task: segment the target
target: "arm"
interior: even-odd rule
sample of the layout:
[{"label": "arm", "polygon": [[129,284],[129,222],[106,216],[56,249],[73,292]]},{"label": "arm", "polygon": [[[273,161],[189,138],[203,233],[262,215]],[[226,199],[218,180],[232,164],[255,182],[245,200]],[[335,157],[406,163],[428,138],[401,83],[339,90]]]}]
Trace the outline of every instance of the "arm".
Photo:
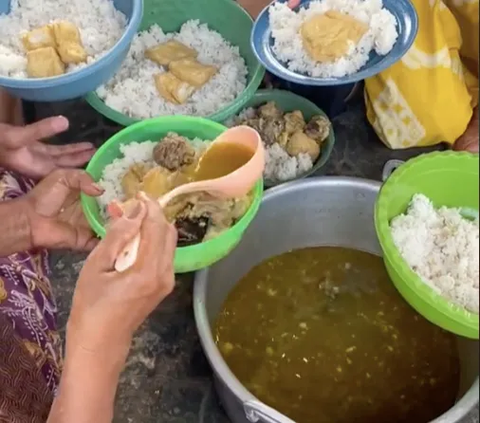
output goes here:
[{"label": "arm", "polygon": [[23,201],[19,199],[7,200],[0,203],[0,257],[4,257],[17,252],[26,251],[32,248],[32,241],[29,220],[26,208],[26,206]]},{"label": "arm", "polygon": [[53,404],[47,423],[111,423],[113,418],[114,401],[120,374],[125,364],[130,344],[111,344],[100,353],[94,353],[79,347],[69,345],[67,340],[66,357],[58,394]]}]

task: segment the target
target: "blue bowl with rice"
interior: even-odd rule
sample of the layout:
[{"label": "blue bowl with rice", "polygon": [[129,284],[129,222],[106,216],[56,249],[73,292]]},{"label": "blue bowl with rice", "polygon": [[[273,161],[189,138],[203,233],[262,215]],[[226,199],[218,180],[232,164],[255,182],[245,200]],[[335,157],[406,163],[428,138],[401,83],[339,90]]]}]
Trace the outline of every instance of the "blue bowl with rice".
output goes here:
[{"label": "blue bowl with rice", "polygon": [[[321,4],[326,4],[326,10],[321,9],[320,2],[315,0],[301,0],[300,5],[292,12],[284,4],[288,0],[277,0],[265,8],[256,20],[251,36],[251,44],[257,58],[268,71],[280,78],[297,84],[313,86],[329,86],[349,84],[369,78],[388,68],[401,59],[414,43],[418,29],[418,17],[415,9],[410,0],[361,0],[344,1],[322,0]],[[311,63],[312,59],[304,51],[304,42],[299,34],[300,30],[297,26],[295,15],[302,11],[306,13],[305,19],[333,10],[349,15],[358,21],[364,21],[367,15],[368,29],[366,35],[362,36],[352,51],[331,62],[319,63]],[[270,13],[270,8],[273,4],[275,11],[273,17]],[[307,15],[306,9],[317,8],[311,11],[312,15]],[[274,35],[280,39],[277,47]],[[378,9],[379,3],[383,10]],[[368,57],[363,51],[368,51]]]},{"label": "blue bowl with rice", "polygon": [[[143,0],[103,0],[99,1],[87,0],[73,4],[66,0],[48,0],[37,3],[33,0],[23,0],[19,7],[19,0],[0,0],[0,87],[16,97],[29,101],[45,102],[62,101],[82,97],[107,81],[120,67],[129,49],[132,40],[140,25],[143,14]],[[80,31],[82,41],[90,58],[86,64],[73,68],[62,75],[43,78],[27,78],[25,73],[26,63],[20,40],[22,33],[49,24],[53,20],[64,20],[75,24]],[[109,39],[113,32],[112,28],[118,30],[115,39]],[[1,40],[11,40],[8,45]],[[18,20],[24,22],[24,26],[18,24]]]}]

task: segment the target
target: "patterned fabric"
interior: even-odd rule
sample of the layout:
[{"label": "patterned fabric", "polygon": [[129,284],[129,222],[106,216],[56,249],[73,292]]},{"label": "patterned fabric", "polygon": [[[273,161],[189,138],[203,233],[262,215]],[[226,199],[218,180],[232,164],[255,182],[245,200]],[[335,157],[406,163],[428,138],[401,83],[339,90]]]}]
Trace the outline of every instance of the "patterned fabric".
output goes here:
[{"label": "patterned fabric", "polygon": [[472,116],[473,110],[478,104],[479,7],[479,0],[412,0],[419,17],[419,31],[413,46],[399,62],[380,74],[366,80],[365,93],[368,119],[384,143],[395,149],[432,145],[444,142],[452,144],[463,134]]},{"label": "patterned fabric", "polygon": [[[62,366],[62,348],[60,336],[56,330],[56,306],[52,296],[51,287],[48,278],[48,257],[46,251],[33,251],[31,252],[20,252],[7,257],[0,257],[0,313],[11,325],[16,335],[21,341],[23,349],[28,352],[33,361],[42,374],[50,391],[55,394],[58,385]],[[33,187],[33,181],[19,177],[9,172],[0,169],[0,201],[7,201],[21,196]],[[0,343],[5,342],[0,337]],[[0,365],[6,365],[2,361]]]},{"label": "patterned fabric", "polygon": [[21,338],[16,334],[12,325],[6,317],[0,314],[0,423],[42,423],[46,422],[53,399],[53,393],[48,387],[45,379],[40,368],[36,366],[34,360],[30,354],[24,347]]}]

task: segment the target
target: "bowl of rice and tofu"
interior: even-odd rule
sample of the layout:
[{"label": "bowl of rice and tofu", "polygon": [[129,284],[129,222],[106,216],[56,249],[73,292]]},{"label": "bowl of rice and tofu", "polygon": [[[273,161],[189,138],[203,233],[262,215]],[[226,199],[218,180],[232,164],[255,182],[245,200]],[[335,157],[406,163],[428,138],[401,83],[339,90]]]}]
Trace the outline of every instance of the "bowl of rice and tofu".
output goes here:
[{"label": "bowl of rice and tofu", "polygon": [[288,7],[286,0],[277,0],[263,10],[256,21],[252,34],[251,40],[254,51],[259,61],[272,73],[281,78],[298,84],[318,86],[323,86],[354,83],[375,75],[391,66],[403,57],[414,42],[418,28],[418,19],[415,9],[409,0],[302,0],[299,6],[293,10]]},{"label": "bowl of rice and tofu", "polygon": [[227,126],[246,125],[256,129],[261,136],[265,149],[265,158],[264,183],[266,187],[272,187],[283,183],[321,173],[330,156],[334,146],[335,138],[332,124],[324,112],[309,100],[287,91],[277,90],[259,90],[240,113],[225,123]]},{"label": "bowl of rice and tofu", "polygon": [[149,118],[170,115],[183,115],[204,117],[221,123],[237,113],[254,94],[262,81],[265,71],[258,62],[251,48],[250,35],[253,25],[251,17],[235,1],[215,0],[186,0],[175,2],[146,0],[143,22],[119,71],[108,81],[86,97],[89,104],[106,117],[124,126]]},{"label": "bowl of rice and tofu", "polygon": [[82,97],[99,86],[110,78],[120,66],[129,48],[130,43],[138,29],[143,13],[143,0],[44,0],[8,0],[0,4],[0,85],[14,96],[31,101],[59,101]]},{"label": "bowl of rice and tofu", "polygon": [[410,305],[431,322],[449,331],[468,338],[479,339],[479,156],[468,153],[446,152],[436,152],[419,156],[398,167],[382,186],[375,208],[375,223],[377,235],[384,254],[385,265],[394,284]]},{"label": "bowl of rice and tofu", "polygon": [[[177,187],[195,180],[195,172],[213,140],[226,130],[225,126],[203,118],[182,116],[169,116],[146,120],[130,126],[117,133],[102,145],[89,163],[86,170],[105,191],[99,199],[82,195],[82,206],[88,222],[99,237],[104,237],[110,219],[140,191],[144,192],[152,198],[157,199]],[[263,183],[260,179],[249,193],[239,198],[220,199],[204,192],[181,195],[172,200],[164,209],[166,217],[177,228],[178,240],[174,263],[175,273],[185,273],[209,266],[227,255],[238,243],[259,209],[263,191]],[[231,156],[223,154],[221,159],[223,164]]]}]

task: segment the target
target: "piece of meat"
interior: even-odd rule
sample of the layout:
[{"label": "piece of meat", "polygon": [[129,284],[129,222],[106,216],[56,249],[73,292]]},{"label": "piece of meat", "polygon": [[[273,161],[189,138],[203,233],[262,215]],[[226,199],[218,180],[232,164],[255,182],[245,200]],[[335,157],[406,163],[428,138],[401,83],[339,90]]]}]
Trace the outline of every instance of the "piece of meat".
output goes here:
[{"label": "piece of meat", "polygon": [[53,30],[58,52],[64,64],[76,64],[84,62],[87,60],[87,54],[83,46],[81,39],[80,32],[77,26],[72,23],[66,21],[53,23]]},{"label": "piece of meat", "polygon": [[167,169],[163,167],[156,166],[147,172],[143,178],[142,182],[139,186],[140,191],[144,192],[151,198],[155,200],[160,198],[172,189],[171,179],[172,173]]},{"label": "piece of meat", "polygon": [[180,218],[175,221],[175,226],[178,232],[177,247],[184,247],[202,242],[207,232],[210,220],[207,216],[199,216],[201,217],[189,218]]},{"label": "piece of meat", "polygon": [[331,128],[331,124],[327,117],[321,116],[313,116],[305,127],[304,131],[307,136],[313,139],[320,144],[327,139],[330,133]]},{"label": "piece of meat", "polygon": [[155,147],[153,153],[153,160],[159,165],[173,172],[184,166],[188,166],[194,162],[196,154],[195,148],[187,141],[187,139],[175,133],[168,133]]},{"label": "piece of meat", "polygon": [[281,119],[283,113],[277,106],[275,102],[271,101],[259,107],[257,112],[259,117],[262,117],[268,119],[272,118],[275,119]]},{"label": "piece of meat", "polygon": [[280,135],[284,132],[285,128],[285,123],[283,119],[275,119],[271,118],[269,119],[265,119],[263,126],[260,132],[264,144],[268,146],[278,142]]},{"label": "piece of meat", "polygon": [[148,171],[148,168],[144,164],[138,163],[131,166],[124,175],[121,182],[121,185],[126,198],[131,198],[135,196],[139,192],[141,183],[142,183],[144,177]]},{"label": "piece of meat", "polygon": [[286,150],[288,154],[295,157],[302,153],[309,154],[313,163],[317,159],[320,153],[320,148],[317,142],[311,138],[310,138],[301,131],[296,131],[290,138],[288,142]]},{"label": "piece of meat", "polygon": [[285,131],[290,135],[298,131],[302,131],[306,124],[302,112],[298,110],[288,113],[284,114],[285,127]]}]

